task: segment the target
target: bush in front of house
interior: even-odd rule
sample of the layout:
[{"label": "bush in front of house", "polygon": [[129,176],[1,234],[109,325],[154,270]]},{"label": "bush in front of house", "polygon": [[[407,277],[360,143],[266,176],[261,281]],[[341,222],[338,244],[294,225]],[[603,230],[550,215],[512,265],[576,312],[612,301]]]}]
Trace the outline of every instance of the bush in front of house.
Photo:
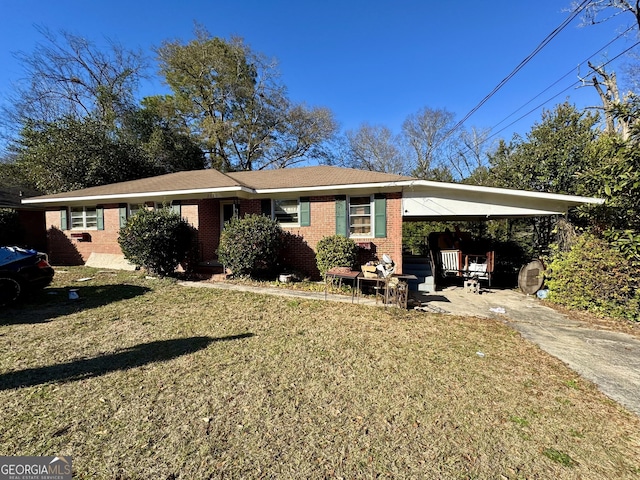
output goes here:
[{"label": "bush in front of house", "polygon": [[178,265],[189,260],[195,242],[196,232],[194,228],[181,218],[179,214],[172,212],[169,208],[165,207],[155,210],[141,209],[129,219],[125,227],[120,230],[118,241],[126,259],[138,266],[142,266],[150,272],[163,277],[174,273]]},{"label": "bush in front of house", "polygon": [[554,302],[575,309],[586,310],[598,315],[622,318],[640,322],[640,274],[637,267],[603,239],[591,234],[582,234],[569,251],[557,253],[548,267],[546,275],[547,279],[546,284],[549,290],[549,299]]},{"label": "bush in front of house", "polygon": [[218,260],[236,276],[253,276],[262,275],[273,269],[277,263],[282,244],[283,232],[277,221],[263,215],[250,214],[240,218],[232,218],[225,226],[221,234],[218,252]]},{"label": "bush in front of house", "polygon": [[339,235],[335,235],[322,238],[318,243],[316,247],[316,260],[319,272],[323,275],[330,269],[336,267],[354,267],[357,259],[357,245],[352,239]]}]

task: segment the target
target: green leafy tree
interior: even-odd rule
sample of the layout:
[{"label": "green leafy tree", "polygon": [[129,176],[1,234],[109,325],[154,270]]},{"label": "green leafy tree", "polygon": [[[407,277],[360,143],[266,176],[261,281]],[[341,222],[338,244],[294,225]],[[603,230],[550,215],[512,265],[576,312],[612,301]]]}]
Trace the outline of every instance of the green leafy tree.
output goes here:
[{"label": "green leafy tree", "polygon": [[616,136],[606,136],[602,137],[594,146],[594,151],[600,161],[590,169],[583,172],[580,177],[581,185],[579,193],[606,199],[603,205],[581,207],[582,215],[589,218],[591,224],[597,227],[601,231],[611,229],[622,230],[626,229],[640,231],[640,152],[633,141],[622,141]]},{"label": "green leafy tree", "polygon": [[[625,258],[640,266],[640,154],[638,147],[640,128],[636,122],[630,129],[630,134],[626,140],[617,135],[603,135],[594,145],[595,156],[601,160],[595,166],[581,176],[581,194],[599,197],[605,199],[605,204],[584,206],[580,208],[580,214],[596,232],[601,232],[611,245],[622,253]],[[634,97],[633,101],[625,106],[625,110],[634,110],[632,116],[636,117],[640,107],[638,100]]]},{"label": "green leafy tree", "polygon": [[178,41],[166,41],[157,49],[161,73],[174,94],[152,99],[165,111],[167,116],[178,118],[182,128],[197,138],[212,167],[225,171],[242,170],[254,170],[271,167],[285,167],[308,158],[320,158],[327,153],[322,147],[324,141],[330,138],[337,128],[331,112],[324,108],[309,108],[292,102],[286,97],[285,88],[277,82],[277,73],[273,62],[254,52],[239,38],[229,40],[213,37],[202,28],[196,28],[195,39],[185,44]]},{"label": "green leafy tree", "polygon": [[501,142],[495,153],[490,156],[491,172],[495,179],[496,186],[562,194],[576,194],[578,190],[578,175],[590,169],[595,162],[591,148],[592,144],[597,138],[598,134],[594,127],[598,121],[598,116],[580,112],[572,105],[564,103],[556,106],[555,110],[543,112],[542,121],[534,125],[524,140],[517,136],[509,143]]},{"label": "green leafy tree", "polygon": [[[573,106],[567,103],[559,104],[553,111],[544,111],[542,121],[534,126],[524,139],[516,135],[510,143],[500,142],[495,152],[490,155],[492,182],[494,186],[563,194],[578,194],[581,187],[580,176],[591,170],[597,161],[593,148],[593,142],[599,137],[595,127],[599,116],[580,112]],[[531,254],[536,255],[548,253],[550,244],[554,241],[554,220],[548,216],[519,221],[522,228],[516,229],[522,238],[531,238]]]},{"label": "green leafy tree", "polygon": [[252,276],[270,272],[277,263],[283,240],[283,232],[277,221],[266,216],[253,214],[238,218],[234,217],[226,224],[221,234],[218,255],[219,260],[236,275],[243,276],[247,275]]},{"label": "green leafy tree", "polygon": [[68,117],[55,122],[43,124],[28,123],[23,129],[20,138],[10,147],[15,154],[15,170],[23,177],[27,184],[44,193],[54,193],[134,179],[154,175],[154,170],[146,161],[142,150],[134,146],[121,143],[98,121],[90,119],[76,119]]},{"label": "green leafy tree", "polygon": [[117,131],[119,142],[129,145],[131,150],[138,150],[155,175],[181,171],[202,169],[206,167],[204,153],[197,143],[195,138],[186,133],[165,117],[153,102],[143,99],[141,108],[129,111],[123,120],[123,124]]},{"label": "green leafy tree", "polygon": [[180,263],[187,265],[190,258],[190,254],[195,244],[196,230],[177,214],[173,212],[167,207],[156,210],[141,209],[129,219],[125,227],[120,230],[118,241],[126,259],[136,265],[142,266],[151,272],[163,277],[173,274]]}]

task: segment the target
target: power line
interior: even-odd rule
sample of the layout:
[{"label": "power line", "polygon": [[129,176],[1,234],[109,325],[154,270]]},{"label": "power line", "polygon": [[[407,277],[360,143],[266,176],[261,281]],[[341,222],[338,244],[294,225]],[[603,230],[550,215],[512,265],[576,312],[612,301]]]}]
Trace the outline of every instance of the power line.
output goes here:
[{"label": "power line", "polygon": [[[546,100],[498,131],[489,136],[481,143],[484,143],[497,135],[543,106],[567,91],[579,85],[581,81],[575,81],[570,85]],[[574,69],[572,69],[565,74],[546,88],[495,125],[489,129],[491,131],[498,126],[521,110],[536,99],[548,91],[563,80],[568,76],[574,73]],[[590,59],[604,50],[635,27],[632,26],[592,54],[586,58],[580,63],[586,63]],[[636,42],[635,44],[629,47],[605,63],[600,66],[604,66],[608,65],[640,44],[640,42]]]},{"label": "power line", "polygon": [[[526,117],[564,93],[578,86],[582,82],[578,80],[546,100],[540,103],[501,129],[493,133],[477,144],[479,146],[484,144],[510,127]],[[630,51],[634,48],[640,45],[640,41],[638,41],[601,65],[599,67],[605,67]],[[561,79],[555,82],[549,87],[548,87],[535,97],[519,108],[516,112],[520,110],[525,106],[538,97],[565,78],[569,74],[565,74]],[[468,147],[459,151],[460,154],[473,151]],[[596,55],[598,53],[620,37],[620,36],[596,52]],[[508,118],[516,113],[515,112],[507,117]],[[492,127],[491,130],[496,127]],[[500,122],[501,123],[507,118]]]},{"label": "power line", "polygon": [[523,60],[519,63],[517,67],[508,75],[487,95],[469,112],[444,135],[443,139],[449,136],[462,125],[494,95],[529,62],[556,36],[584,10],[584,8],[593,0],[585,0],[557,27]]},{"label": "power line", "polygon": [[[574,67],[546,88],[518,108],[495,125],[489,129],[491,131],[511,117],[559,83],[570,75],[574,74],[575,70]],[[581,62],[578,65],[586,63],[593,57],[597,55],[603,51],[625,35],[635,27],[633,25],[628,28],[595,52],[588,56]],[[563,90],[562,93],[567,90]]]}]

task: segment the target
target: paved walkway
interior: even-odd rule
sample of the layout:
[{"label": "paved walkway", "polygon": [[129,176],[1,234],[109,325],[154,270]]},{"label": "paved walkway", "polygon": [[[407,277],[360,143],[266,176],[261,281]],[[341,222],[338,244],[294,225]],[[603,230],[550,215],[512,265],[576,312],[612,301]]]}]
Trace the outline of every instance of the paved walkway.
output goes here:
[{"label": "paved walkway", "polygon": [[[586,379],[596,384],[602,392],[634,413],[640,415],[640,339],[627,334],[596,329],[585,323],[573,320],[541,303],[537,298],[509,290],[483,290],[481,295],[466,293],[461,287],[451,287],[433,294],[426,294],[419,298],[428,311],[462,315],[495,318],[508,324],[521,333],[523,337],[539,346],[543,350],[559,359]],[[186,286],[246,291],[273,295],[322,300],[326,299],[324,293],[238,285],[222,282],[179,282]],[[327,301],[352,302],[350,296],[328,294]],[[374,300],[362,298],[359,302],[364,305],[376,305]]]}]

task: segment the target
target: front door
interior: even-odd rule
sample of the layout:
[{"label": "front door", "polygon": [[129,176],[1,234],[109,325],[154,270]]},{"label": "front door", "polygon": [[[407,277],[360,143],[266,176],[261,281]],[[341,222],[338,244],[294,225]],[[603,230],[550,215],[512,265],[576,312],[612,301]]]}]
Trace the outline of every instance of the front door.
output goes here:
[{"label": "front door", "polygon": [[224,227],[224,225],[234,217],[238,216],[238,208],[236,203],[232,201],[221,202],[221,231]]}]

